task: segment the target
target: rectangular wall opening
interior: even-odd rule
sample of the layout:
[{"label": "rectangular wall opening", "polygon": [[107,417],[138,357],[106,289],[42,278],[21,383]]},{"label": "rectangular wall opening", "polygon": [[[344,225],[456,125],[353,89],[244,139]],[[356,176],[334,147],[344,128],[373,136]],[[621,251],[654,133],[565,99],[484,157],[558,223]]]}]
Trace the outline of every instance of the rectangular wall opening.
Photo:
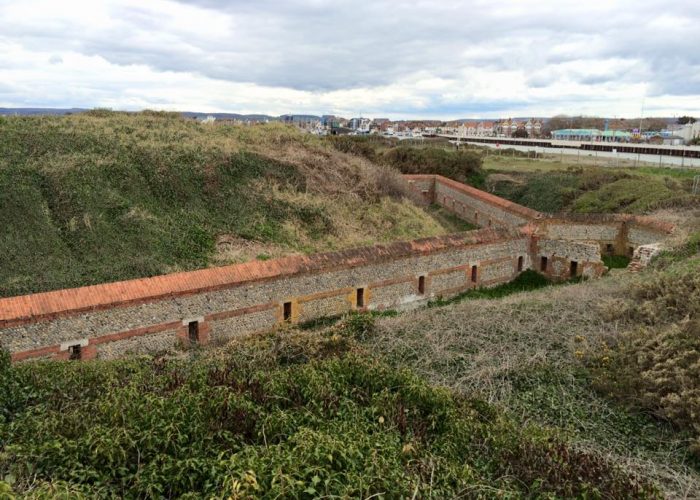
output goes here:
[{"label": "rectangular wall opening", "polygon": [[358,288],[356,291],[356,304],[357,308],[361,308],[365,306],[364,293],[364,288]]},{"label": "rectangular wall opening", "polygon": [[518,257],[517,266],[517,271],[519,272],[523,271],[524,260],[522,255]]},{"label": "rectangular wall opening", "polygon": [[478,273],[478,269],[476,265],[473,265],[471,268],[471,282],[476,283],[477,281]]},{"label": "rectangular wall opening", "polygon": [[284,321],[290,322],[292,318],[292,303],[290,302],[285,302],[283,306],[283,317]]},{"label": "rectangular wall opening", "polygon": [[80,344],[76,344],[78,345],[69,346],[68,350],[69,352],[69,360],[81,360],[82,358],[82,347]]},{"label": "rectangular wall opening", "polygon": [[573,277],[577,277],[578,265],[577,261],[571,261],[570,264],[570,276]]},{"label": "rectangular wall opening", "polygon": [[548,259],[546,256],[542,256],[541,259],[540,264],[540,268],[542,272],[546,272],[547,271]]},{"label": "rectangular wall opening", "polygon": [[609,255],[613,255],[614,251],[614,247],[613,244],[608,243],[607,245],[606,243],[606,253]]},{"label": "rectangular wall opening", "polygon": [[425,276],[420,276],[418,279],[418,293],[421,295],[425,294]]},{"label": "rectangular wall opening", "polygon": [[478,212],[475,212],[474,215],[474,219],[475,223],[478,223]]},{"label": "rectangular wall opening", "polygon": [[188,324],[188,338],[191,343],[199,343],[199,321],[190,321]]}]

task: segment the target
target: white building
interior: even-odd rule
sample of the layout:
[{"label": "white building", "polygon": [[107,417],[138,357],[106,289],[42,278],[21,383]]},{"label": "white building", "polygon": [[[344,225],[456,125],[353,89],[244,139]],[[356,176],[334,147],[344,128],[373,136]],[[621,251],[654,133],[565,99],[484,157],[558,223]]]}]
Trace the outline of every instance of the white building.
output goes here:
[{"label": "white building", "polygon": [[696,121],[695,123],[689,123],[684,125],[677,130],[673,131],[674,135],[681,137],[685,142],[686,144],[699,137],[700,137],[700,121]]}]

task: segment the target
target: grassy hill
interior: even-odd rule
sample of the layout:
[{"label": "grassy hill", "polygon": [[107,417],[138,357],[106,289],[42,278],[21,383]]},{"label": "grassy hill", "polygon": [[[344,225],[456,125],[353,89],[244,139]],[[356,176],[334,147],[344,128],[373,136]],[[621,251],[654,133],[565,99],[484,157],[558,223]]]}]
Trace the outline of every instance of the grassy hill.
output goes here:
[{"label": "grassy hill", "polygon": [[448,218],[438,217],[408,201],[397,171],[336,150],[327,143],[283,125],[253,126],[202,125],[174,114],[148,112],[131,114],[97,111],[65,117],[0,117],[0,254],[4,255],[0,272],[0,297],[165,273],[298,252],[314,252],[446,233],[454,230]]},{"label": "grassy hill", "polygon": [[556,159],[528,159],[520,157],[513,158],[490,155],[484,161],[487,178],[487,189],[496,194],[534,209],[547,212],[606,213],[627,213],[642,214],[663,208],[700,208],[700,196],[692,195],[692,180],[697,171],[690,169],[680,169],[645,167],[616,167],[612,158],[601,166],[579,165],[573,160],[561,162]]}]

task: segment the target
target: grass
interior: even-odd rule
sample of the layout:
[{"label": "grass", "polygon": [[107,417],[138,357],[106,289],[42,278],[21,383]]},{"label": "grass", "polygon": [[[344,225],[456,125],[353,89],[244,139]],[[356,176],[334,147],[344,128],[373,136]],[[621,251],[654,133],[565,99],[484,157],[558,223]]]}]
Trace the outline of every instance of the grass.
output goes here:
[{"label": "grass", "polygon": [[519,274],[513,281],[487,288],[479,288],[468,290],[449,298],[445,299],[441,297],[433,301],[429,302],[429,307],[441,307],[446,305],[458,303],[464,300],[475,299],[495,299],[504,297],[515,293],[534,290],[555,284],[542,275],[532,270],[527,270]]},{"label": "grass", "polygon": [[601,258],[605,266],[611,269],[622,269],[627,267],[630,262],[630,258],[626,256],[612,255],[603,255]]},{"label": "grass", "polygon": [[690,208],[700,206],[700,198],[691,194],[692,171],[688,170],[664,169],[645,167],[636,169],[592,166],[583,167],[570,164],[559,164],[546,160],[528,160],[516,159],[511,162],[500,159],[496,161],[486,159],[485,168],[491,173],[486,180],[489,191],[534,209],[545,212],[612,213],[629,213],[642,214],[661,208],[677,207]]},{"label": "grass", "polygon": [[607,169],[623,170],[627,172],[677,177],[691,177],[698,174],[698,167],[682,167],[675,165],[658,166],[658,162],[638,163],[633,159],[597,157],[593,154],[587,154],[583,153],[578,157],[574,155],[545,154],[544,157],[540,151],[537,157],[533,157],[533,153],[518,151],[513,155],[513,149],[501,150],[500,154],[489,148],[472,147],[472,149],[481,152],[484,157],[483,167],[487,170],[517,169],[521,171],[537,171],[560,170],[571,168],[595,168],[599,167]]},{"label": "grass", "polygon": [[[0,272],[0,297],[148,276],[254,259],[260,254],[275,257],[292,253],[325,251],[368,244],[444,234],[452,231],[411,201],[398,172],[354,156],[339,153],[326,142],[282,125],[243,127],[224,125],[205,126],[172,114],[147,112],[131,114],[96,111],[64,117],[0,117],[0,252],[4,257]],[[221,241],[228,242],[228,253],[220,253]]]}]

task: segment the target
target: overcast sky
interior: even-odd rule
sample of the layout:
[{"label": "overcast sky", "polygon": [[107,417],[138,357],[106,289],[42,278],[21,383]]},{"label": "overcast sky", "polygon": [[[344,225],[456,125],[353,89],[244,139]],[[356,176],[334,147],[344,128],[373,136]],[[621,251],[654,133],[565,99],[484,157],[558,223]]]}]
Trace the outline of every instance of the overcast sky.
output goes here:
[{"label": "overcast sky", "polygon": [[0,107],[109,107],[115,109],[156,109],[278,114],[297,113],[384,116],[395,119],[416,117],[455,118],[571,114],[625,116],[654,115],[700,114],[700,0],[661,2],[657,0],[533,0],[396,1],[324,0],[196,0],[192,1],[148,0],[0,0]]}]

